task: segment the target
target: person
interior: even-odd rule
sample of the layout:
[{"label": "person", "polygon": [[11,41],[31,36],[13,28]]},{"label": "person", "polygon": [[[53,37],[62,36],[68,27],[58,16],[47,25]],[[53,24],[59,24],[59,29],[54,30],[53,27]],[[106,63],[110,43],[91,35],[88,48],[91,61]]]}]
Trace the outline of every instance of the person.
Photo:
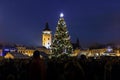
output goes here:
[{"label": "person", "polygon": [[74,62],[69,62],[65,64],[64,69],[64,76],[65,80],[85,80],[85,73],[81,65],[77,62],[72,61]]},{"label": "person", "polygon": [[104,80],[111,80],[111,75],[112,65],[111,61],[108,60],[104,66]]},{"label": "person", "polygon": [[46,80],[46,67],[43,59],[40,58],[40,52],[36,50],[37,51],[34,51],[32,60],[29,67],[29,74],[28,72],[29,76],[28,75],[29,79],[30,80]]}]

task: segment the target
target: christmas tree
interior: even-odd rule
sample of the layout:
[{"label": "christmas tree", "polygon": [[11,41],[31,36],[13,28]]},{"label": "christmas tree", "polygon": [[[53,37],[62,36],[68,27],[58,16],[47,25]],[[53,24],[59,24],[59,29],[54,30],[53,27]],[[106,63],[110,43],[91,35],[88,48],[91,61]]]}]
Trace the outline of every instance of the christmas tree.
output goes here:
[{"label": "christmas tree", "polygon": [[61,12],[60,16],[57,27],[56,26],[56,31],[54,35],[52,45],[51,46],[52,52],[54,55],[65,54],[71,54],[73,50],[72,45],[70,41],[70,37],[68,33],[67,28],[65,21],[63,17],[64,16]]}]

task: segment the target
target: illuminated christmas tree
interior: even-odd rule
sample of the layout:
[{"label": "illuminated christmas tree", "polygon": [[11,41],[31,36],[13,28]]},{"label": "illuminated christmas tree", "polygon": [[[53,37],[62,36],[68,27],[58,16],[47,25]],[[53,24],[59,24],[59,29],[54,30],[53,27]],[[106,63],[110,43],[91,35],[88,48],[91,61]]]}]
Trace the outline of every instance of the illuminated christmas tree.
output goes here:
[{"label": "illuminated christmas tree", "polygon": [[52,53],[56,55],[63,54],[71,54],[73,50],[72,45],[70,39],[70,37],[68,33],[66,24],[63,17],[64,16],[62,12],[60,15],[60,16],[57,27],[56,26],[56,31],[54,35],[52,45],[51,44]]}]

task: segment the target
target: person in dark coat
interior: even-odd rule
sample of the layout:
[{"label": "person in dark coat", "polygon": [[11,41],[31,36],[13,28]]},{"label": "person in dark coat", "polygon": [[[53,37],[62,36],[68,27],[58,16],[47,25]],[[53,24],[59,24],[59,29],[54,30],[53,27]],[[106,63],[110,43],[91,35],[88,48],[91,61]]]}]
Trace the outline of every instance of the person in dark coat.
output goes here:
[{"label": "person in dark coat", "polygon": [[29,69],[29,80],[46,80],[46,66],[43,59],[40,58],[40,52],[38,51],[34,51],[33,56],[33,58],[30,64]]},{"label": "person in dark coat", "polygon": [[65,80],[85,80],[85,73],[83,69],[79,63],[77,62],[69,62],[65,64],[64,69],[64,74]]}]

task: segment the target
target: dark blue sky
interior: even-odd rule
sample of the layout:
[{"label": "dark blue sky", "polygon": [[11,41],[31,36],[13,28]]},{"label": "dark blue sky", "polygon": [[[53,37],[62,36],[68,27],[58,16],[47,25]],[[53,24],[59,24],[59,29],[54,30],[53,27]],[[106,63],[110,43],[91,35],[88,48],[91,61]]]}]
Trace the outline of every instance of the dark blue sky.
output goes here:
[{"label": "dark blue sky", "polygon": [[53,34],[55,30],[57,25],[57,22],[59,18],[59,14],[62,12],[63,12],[65,16],[64,16],[67,26],[70,35],[73,42],[75,42],[76,38],[79,37],[81,45],[84,46],[86,46],[92,44],[96,42],[101,43],[107,43],[111,42],[120,43],[120,1],[118,0],[0,0],[0,42],[8,42],[33,45],[37,46],[41,45],[41,33],[45,26],[45,23],[48,22],[49,24],[49,26],[53,32]]}]

